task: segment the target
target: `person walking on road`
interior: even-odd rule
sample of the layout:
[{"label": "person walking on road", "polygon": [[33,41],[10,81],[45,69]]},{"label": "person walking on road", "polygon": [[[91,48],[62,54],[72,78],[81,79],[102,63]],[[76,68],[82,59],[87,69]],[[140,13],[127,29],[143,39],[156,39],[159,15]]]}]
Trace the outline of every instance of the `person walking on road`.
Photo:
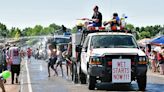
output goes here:
[{"label": "person walking on road", "polygon": [[62,51],[60,45],[58,45],[57,48],[57,62],[56,69],[57,71],[57,67],[60,66],[61,72],[62,73],[62,77],[64,77],[62,65],[63,60]]},{"label": "person walking on road", "polygon": [[[72,63],[71,59],[72,53],[72,45],[71,41],[68,45],[68,49],[62,53],[62,55],[66,62],[66,69],[67,77],[69,77],[69,73],[71,76],[72,71],[71,73],[72,69]],[[70,70],[70,74],[69,72]]]},{"label": "person walking on road", "polygon": [[28,46],[27,53],[27,58],[28,58],[27,60],[30,64],[31,61],[32,49],[29,47]]},{"label": "person walking on road", "polygon": [[14,46],[9,48],[9,56],[11,64],[11,74],[12,78],[11,76],[12,81],[11,81],[13,85],[14,83],[14,75],[16,72],[16,83],[18,83],[18,79],[20,72],[21,56],[20,55],[20,48],[15,46],[14,44]]},{"label": "person walking on road", "polygon": [[20,52],[21,59],[23,62],[25,55],[25,53],[22,48]]},{"label": "person walking on road", "polygon": [[7,47],[6,52],[6,58],[7,66],[7,70],[11,70],[11,61],[9,57],[9,48],[11,47]]},{"label": "person walking on road", "polygon": [[48,55],[49,55],[48,68],[48,77],[50,77],[50,67],[54,70],[55,74],[54,75],[56,74],[57,76],[58,74],[55,68],[54,69],[54,65],[56,62],[57,58],[56,54],[56,50],[54,46],[51,44],[49,46],[49,50]]}]

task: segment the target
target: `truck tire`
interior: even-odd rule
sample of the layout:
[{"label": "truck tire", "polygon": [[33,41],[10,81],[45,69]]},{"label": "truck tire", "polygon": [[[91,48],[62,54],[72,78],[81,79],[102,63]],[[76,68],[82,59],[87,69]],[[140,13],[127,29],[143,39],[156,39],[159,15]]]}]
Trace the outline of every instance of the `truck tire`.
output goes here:
[{"label": "truck tire", "polygon": [[89,85],[88,86],[89,90],[94,90],[95,89],[96,81],[96,77],[94,76],[89,76]]},{"label": "truck tire", "polygon": [[145,91],[146,87],[147,80],[147,76],[146,75],[144,76],[138,76],[137,79],[138,86],[140,91]]},{"label": "truck tire", "polygon": [[81,67],[79,68],[79,72],[80,80],[81,84],[86,84],[87,77],[83,72],[81,69]]}]

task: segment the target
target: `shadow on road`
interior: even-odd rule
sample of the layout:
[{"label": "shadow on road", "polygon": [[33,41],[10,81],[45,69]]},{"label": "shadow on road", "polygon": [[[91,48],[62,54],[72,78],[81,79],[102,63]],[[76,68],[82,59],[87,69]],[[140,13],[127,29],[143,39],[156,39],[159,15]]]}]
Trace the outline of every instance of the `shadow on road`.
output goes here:
[{"label": "shadow on road", "polygon": [[101,90],[114,91],[136,91],[137,89],[137,85],[135,84],[118,84],[104,83],[97,83],[96,88],[98,89],[96,90]]}]

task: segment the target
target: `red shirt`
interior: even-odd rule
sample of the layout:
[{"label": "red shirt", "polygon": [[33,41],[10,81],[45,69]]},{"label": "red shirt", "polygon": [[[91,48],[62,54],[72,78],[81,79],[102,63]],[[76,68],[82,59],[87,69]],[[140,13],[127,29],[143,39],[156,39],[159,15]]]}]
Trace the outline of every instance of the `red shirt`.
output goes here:
[{"label": "red shirt", "polygon": [[28,47],[27,54],[29,56],[33,55],[32,54],[32,50],[29,48]]},{"label": "red shirt", "polygon": [[157,60],[159,61],[164,60],[163,56],[161,55],[163,54],[157,53]]}]

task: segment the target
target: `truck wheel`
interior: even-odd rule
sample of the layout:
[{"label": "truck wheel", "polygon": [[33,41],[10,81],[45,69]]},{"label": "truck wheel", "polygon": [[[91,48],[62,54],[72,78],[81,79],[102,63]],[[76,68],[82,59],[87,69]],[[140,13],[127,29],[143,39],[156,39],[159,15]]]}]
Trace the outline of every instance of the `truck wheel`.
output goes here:
[{"label": "truck wheel", "polygon": [[96,81],[96,77],[94,76],[89,76],[89,87],[88,85],[89,90],[94,90],[95,89]]},{"label": "truck wheel", "polygon": [[139,76],[137,79],[138,86],[140,91],[145,91],[146,87],[147,79],[146,75],[144,76]]},{"label": "truck wheel", "polygon": [[80,76],[80,80],[81,84],[86,84],[86,81],[87,77],[82,71],[80,67],[79,76]]}]

